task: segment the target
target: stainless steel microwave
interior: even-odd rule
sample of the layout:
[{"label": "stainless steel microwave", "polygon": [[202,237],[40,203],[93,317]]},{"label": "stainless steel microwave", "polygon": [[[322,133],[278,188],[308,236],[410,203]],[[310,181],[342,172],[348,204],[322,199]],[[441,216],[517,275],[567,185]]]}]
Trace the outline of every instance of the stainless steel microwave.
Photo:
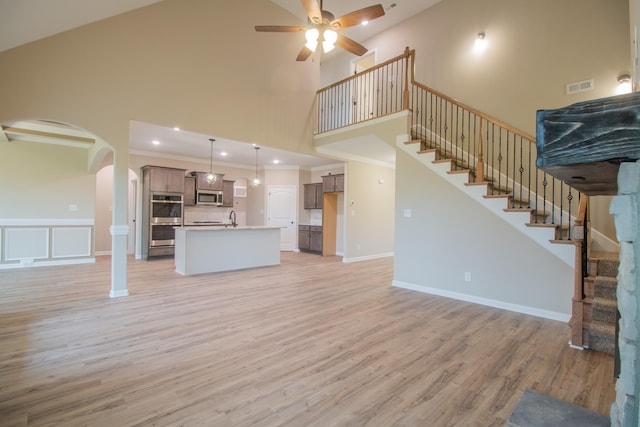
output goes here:
[{"label": "stainless steel microwave", "polygon": [[208,191],[198,190],[196,194],[196,205],[204,205],[221,206],[223,202],[223,191]]}]

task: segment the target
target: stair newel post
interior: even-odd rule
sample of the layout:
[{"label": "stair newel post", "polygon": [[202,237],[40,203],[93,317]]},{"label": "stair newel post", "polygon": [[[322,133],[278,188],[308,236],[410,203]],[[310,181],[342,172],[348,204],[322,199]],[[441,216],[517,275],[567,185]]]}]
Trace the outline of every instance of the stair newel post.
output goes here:
[{"label": "stair newel post", "polygon": [[575,246],[575,258],[574,263],[575,267],[574,276],[574,293],[572,299],[572,315],[569,324],[571,331],[571,345],[580,348],[584,347],[583,337],[584,321],[584,302],[585,296],[584,281],[586,266],[585,260],[588,253],[588,248],[587,244],[588,240],[588,221],[587,217],[589,197],[585,195],[581,195],[578,210],[578,214],[574,223],[574,234],[573,238]]},{"label": "stair newel post", "polygon": [[406,110],[410,109],[409,94],[409,69],[412,64],[412,61],[410,61],[411,56],[409,47],[405,47],[404,58],[405,64],[404,68],[405,74],[404,78],[403,99],[403,109]]},{"label": "stair newel post", "polygon": [[476,182],[482,182],[485,180],[484,175],[484,170],[483,147],[483,135],[482,137],[483,129],[483,120],[484,119],[480,118],[479,141],[478,154],[478,158],[476,168]]}]

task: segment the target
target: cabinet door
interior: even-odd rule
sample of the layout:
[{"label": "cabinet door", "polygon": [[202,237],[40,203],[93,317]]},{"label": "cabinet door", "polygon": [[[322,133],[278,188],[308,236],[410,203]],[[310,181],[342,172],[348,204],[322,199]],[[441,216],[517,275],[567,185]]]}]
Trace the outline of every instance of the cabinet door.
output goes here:
[{"label": "cabinet door", "polygon": [[337,192],[344,192],[344,174],[334,175],[335,183],[334,191]]},{"label": "cabinet door", "polygon": [[149,188],[151,192],[182,193],[184,192],[184,170],[180,170],[158,167],[153,167],[148,169],[149,171]]},{"label": "cabinet door", "polygon": [[316,191],[315,195],[316,199],[315,201],[315,205],[317,209],[322,209],[323,207],[323,184],[321,183],[316,183],[315,186]]},{"label": "cabinet door", "polygon": [[316,184],[304,184],[304,209],[315,209],[317,204],[316,199]]},{"label": "cabinet door", "polygon": [[322,178],[323,182],[323,192],[329,193],[334,192],[335,184],[335,176],[331,175],[327,175],[329,176],[323,176]]},{"label": "cabinet door", "polygon": [[167,190],[168,170],[161,168],[149,168],[149,188],[151,192],[166,192]]},{"label": "cabinet door", "polygon": [[222,206],[225,207],[233,207],[234,181],[227,180],[223,180],[223,197]]},{"label": "cabinet door", "polygon": [[299,226],[298,235],[298,248],[301,250],[309,250],[310,245],[309,247],[310,242],[309,241],[310,237],[309,226]]},{"label": "cabinet door", "polygon": [[195,206],[196,181],[195,177],[191,176],[183,177],[185,181],[184,186],[184,191],[183,200],[184,206]]},{"label": "cabinet door", "polygon": [[309,234],[309,250],[318,253],[322,253],[322,227],[318,226],[311,226]]},{"label": "cabinet door", "polygon": [[221,191],[223,190],[223,174],[214,174],[216,177],[216,181],[212,183],[208,183],[206,179],[207,173],[202,172],[198,172],[196,175],[197,180],[196,183],[198,190]]},{"label": "cabinet door", "polygon": [[184,193],[185,176],[184,171],[178,170],[167,170],[167,192],[178,193]]}]

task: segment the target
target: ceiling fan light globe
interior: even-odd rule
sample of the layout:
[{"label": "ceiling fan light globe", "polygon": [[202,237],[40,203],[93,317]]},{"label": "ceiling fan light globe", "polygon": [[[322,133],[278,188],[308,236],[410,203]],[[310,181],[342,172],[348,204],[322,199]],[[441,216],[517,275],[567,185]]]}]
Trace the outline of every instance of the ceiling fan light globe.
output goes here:
[{"label": "ceiling fan light globe", "polygon": [[333,43],[330,43],[326,41],[324,41],[323,44],[323,52],[326,53],[327,53],[333,50],[335,46]]},{"label": "ceiling fan light globe", "polygon": [[329,42],[332,46],[337,40],[337,32],[331,29],[326,29],[323,34],[323,38],[324,42]]},{"label": "ceiling fan light globe", "polygon": [[260,185],[261,182],[259,178],[255,177],[252,181],[253,186],[257,186]]},{"label": "ceiling fan light globe", "polygon": [[317,47],[318,43],[319,33],[318,29],[314,28],[310,28],[312,29],[307,30],[305,34],[305,37],[307,42],[305,45],[310,51],[314,52]]}]

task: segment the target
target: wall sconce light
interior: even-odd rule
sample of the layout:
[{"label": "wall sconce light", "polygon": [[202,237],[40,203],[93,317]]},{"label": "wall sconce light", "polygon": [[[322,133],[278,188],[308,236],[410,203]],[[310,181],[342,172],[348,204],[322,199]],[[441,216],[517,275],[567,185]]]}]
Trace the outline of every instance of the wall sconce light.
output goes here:
[{"label": "wall sconce light", "polygon": [[626,94],[631,93],[633,89],[632,86],[631,76],[627,74],[623,74],[618,77],[618,85],[616,89],[616,94],[620,95],[621,94]]},{"label": "wall sconce light", "polygon": [[483,52],[486,48],[487,47],[487,43],[486,36],[484,32],[480,32],[475,36],[474,49],[473,47],[474,52],[479,53]]}]

